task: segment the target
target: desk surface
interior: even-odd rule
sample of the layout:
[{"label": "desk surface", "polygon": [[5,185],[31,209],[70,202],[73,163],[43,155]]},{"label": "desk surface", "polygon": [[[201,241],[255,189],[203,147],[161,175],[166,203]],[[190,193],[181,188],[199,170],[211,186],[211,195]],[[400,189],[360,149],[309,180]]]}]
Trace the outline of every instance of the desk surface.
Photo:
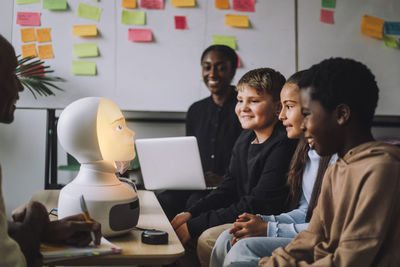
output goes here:
[{"label": "desk surface", "polygon": [[[153,192],[149,191],[139,190],[138,192],[140,204],[140,213],[138,227],[150,229],[154,228],[168,232],[169,236],[169,243],[166,245],[149,245],[141,242],[141,231],[133,230],[127,234],[120,236],[107,238],[111,242],[122,248],[122,253],[115,255],[107,255],[95,257],[90,257],[66,261],[58,262],[55,264],[70,265],[126,265],[130,264],[149,265],[162,265],[172,263],[184,254],[184,249],[171,225],[161,208]],[[59,193],[59,190],[43,190],[34,194],[31,200],[39,201],[45,205],[48,211],[57,206]]]}]

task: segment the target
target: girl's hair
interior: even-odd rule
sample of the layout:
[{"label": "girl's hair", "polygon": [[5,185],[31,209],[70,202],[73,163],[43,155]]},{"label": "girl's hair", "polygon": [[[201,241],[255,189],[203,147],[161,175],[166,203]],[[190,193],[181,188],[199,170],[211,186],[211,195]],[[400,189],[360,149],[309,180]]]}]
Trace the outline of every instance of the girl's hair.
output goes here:
[{"label": "girl's hair", "polygon": [[204,50],[201,56],[201,62],[199,63],[202,63],[204,58],[208,52],[213,51],[219,52],[222,55],[231,63],[233,72],[235,73],[238,63],[238,58],[236,53],[233,49],[228,46],[224,45],[212,45],[210,46]]},{"label": "girl's hair", "polygon": [[283,86],[285,82],[285,77],[279,72],[271,68],[258,68],[260,69],[255,69],[248,72],[242,76],[237,85],[236,90],[238,91],[242,90],[244,85],[248,86],[255,89],[259,94],[266,93],[272,96],[273,101],[280,101],[280,93]]},{"label": "girl's hair", "polygon": [[[288,182],[291,191],[290,196],[290,209],[296,209],[299,205],[302,193],[303,193],[302,188],[303,174],[304,170],[307,160],[308,152],[310,148],[308,143],[306,139],[302,138],[299,142],[296,149],[291,161],[289,170],[288,175]],[[310,200],[306,216],[306,222],[308,222],[311,218],[313,210],[316,206],[319,195],[320,194],[323,177],[328,166],[331,156],[322,156],[320,158],[318,170]]]},{"label": "girl's hair", "polygon": [[287,80],[286,83],[294,84],[298,85],[302,77],[306,71],[307,70],[301,70],[303,71],[299,71],[290,76]]}]

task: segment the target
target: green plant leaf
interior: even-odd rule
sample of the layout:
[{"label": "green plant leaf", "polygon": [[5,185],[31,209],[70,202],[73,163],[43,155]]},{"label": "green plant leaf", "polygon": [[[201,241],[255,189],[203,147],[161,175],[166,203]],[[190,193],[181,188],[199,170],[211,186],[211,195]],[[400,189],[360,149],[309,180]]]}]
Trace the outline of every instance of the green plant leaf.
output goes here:
[{"label": "green plant leaf", "polygon": [[45,62],[39,59],[31,58],[20,58],[20,55],[17,56],[18,61],[18,65],[16,69],[16,74],[23,86],[27,88],[33,95],[36,100],[37,98],[36,94],[43,96],[55,95],[52,89],[63,91],[64,90],[53,83],[57,82],[65,82],[65,79],[55,76],[51,76],[47,74],[52,73],[55,71],[50,69],[50,66],[45,65],[44,66]]}]

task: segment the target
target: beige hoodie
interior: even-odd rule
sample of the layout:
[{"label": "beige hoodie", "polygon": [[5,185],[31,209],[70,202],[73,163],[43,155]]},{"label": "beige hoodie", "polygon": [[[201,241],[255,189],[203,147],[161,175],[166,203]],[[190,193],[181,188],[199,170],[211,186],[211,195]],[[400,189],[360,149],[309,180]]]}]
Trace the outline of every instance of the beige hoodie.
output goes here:
[{"label": "beige hoodie", "polygon": [[259,266],[350,266],[354,267],[363,266],[400,266],[400,148],[379,142],[368,142],[354,148],[343,157],[338,159],[337,163],[329,167],[325,174],[321,192],[308,229],[302,232],[285,248],[279,248],[273,252],[272,257],[265,257],[259,262]]}]

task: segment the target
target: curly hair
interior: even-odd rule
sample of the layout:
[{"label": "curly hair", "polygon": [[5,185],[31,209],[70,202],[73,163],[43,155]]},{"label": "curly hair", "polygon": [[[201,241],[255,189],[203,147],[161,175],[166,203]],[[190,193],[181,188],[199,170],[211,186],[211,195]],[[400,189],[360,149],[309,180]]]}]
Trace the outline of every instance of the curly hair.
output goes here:
[{"label": "curly hair", "polygon": [[242,76],[239,81],[237,85],[236,90],[238,91],[242,90],[244,85],[249,86],[253,88],[259,93],[263,92],[268,94],[272,96],[273,101],[280,101],[280,93],[283,86],[286,80],[284,76],[279,72],[271,68],[259,68],[257,69],[251,70]]},{"label": "curly hair", "polygon": [[377,104],[379,91],[375,77],[367,66],[355,60],[346,58],[328,58],[308,69],[299,82],[300,89],[311,88],[311,100],[317,100],[327,111],[332,111],[340,104],[347,104],[361,125],[370,128]]}]

